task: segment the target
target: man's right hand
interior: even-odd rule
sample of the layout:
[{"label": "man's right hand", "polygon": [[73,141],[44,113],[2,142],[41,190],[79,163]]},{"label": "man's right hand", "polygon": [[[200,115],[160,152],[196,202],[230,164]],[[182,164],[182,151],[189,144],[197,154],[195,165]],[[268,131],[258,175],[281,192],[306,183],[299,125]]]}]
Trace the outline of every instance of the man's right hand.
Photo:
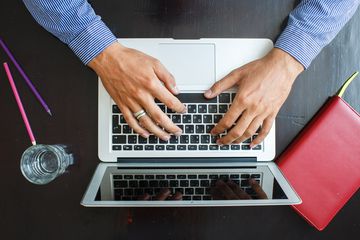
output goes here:
[{"label": "man's right hand", "polygon": [[[186,107],[174,95],[179,93],[174,78],[158,60],[139,51],[133,49],[127,48],[116,42],[108,47],[88,64],[100,77],[105,88],[116,103],[123,114],[126,121],[137,133],[146,138],[152,133],[165,141],[169,140],[171,133],[178,136],[182,134],[182,130],[174,124],[171,120],[155,103],[155,98],[162,102],[168,107],[176,112],[183,113],[186,111]],[[147,114],[138,121],[133,114],[144,109]],[[166,131],[162,130],[163,127]]]}]

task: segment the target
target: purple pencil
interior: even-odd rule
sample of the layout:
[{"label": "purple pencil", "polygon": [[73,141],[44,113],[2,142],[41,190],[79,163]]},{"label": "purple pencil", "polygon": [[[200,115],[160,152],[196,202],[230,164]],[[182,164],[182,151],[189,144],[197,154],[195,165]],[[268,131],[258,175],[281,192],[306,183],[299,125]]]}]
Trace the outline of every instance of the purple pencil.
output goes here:
[{"label": "purple pencil", "polygon": [[52,116],[51,112],[48,106],[45,102],[44,100],[36,89],[35,87],[24,71],[18,63],[12,54],[9,49],[1,38],[0,39],[0,44],[3,49],[15,66],[35,96],[47,112]]}]

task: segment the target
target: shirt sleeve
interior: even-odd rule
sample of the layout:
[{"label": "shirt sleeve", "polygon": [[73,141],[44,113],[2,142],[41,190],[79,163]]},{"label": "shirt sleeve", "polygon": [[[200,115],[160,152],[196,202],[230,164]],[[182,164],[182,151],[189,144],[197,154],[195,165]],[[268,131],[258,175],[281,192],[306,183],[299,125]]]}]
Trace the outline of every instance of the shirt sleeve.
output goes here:
[{"label": "shirt sleeve", "polygon": [[327,44],[330,43],[337,34],[353,15],[356,11],[360,2],[360,0],[302,0],[299,4],[290,14],[287,26],[280,35],[275,44],[275,47],[283,50],[291,55],[301,63],[306,68],[308,68],[312,61]]},{"label": "shirt sleeve", "polygon": [[70,47],[74,53],[78,56],[83,63],[87,64],[95,57],[117,39],[101,19],[101,17],[95,14],[93,9],[87,0],[23,0],[27,8],[38,23]]}]

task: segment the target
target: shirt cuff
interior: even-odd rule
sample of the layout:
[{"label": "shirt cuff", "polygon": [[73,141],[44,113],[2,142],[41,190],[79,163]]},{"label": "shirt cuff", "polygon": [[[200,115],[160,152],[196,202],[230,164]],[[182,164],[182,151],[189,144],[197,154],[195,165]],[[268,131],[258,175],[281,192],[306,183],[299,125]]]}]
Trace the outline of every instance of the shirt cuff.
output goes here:
[{"label": "shirt cuff", "polygon": [[116,38],[110,30],[103,21],[97,20],[91,24],[77,36],[74,40],[69,43],[69,46],[75,54],[79,57],[82,62],[86,65],[107,47],[111,44],[116,41]]},{"label": "shirt cuff", "polygon": [[281,49],[289,54],[293,57],[303,65],[306,70],[309,67],[314,58],[318,55],[322,48],[312,37],[300,29],[294,26],[288,25],[278,38],[275,44],[275,47]]}]

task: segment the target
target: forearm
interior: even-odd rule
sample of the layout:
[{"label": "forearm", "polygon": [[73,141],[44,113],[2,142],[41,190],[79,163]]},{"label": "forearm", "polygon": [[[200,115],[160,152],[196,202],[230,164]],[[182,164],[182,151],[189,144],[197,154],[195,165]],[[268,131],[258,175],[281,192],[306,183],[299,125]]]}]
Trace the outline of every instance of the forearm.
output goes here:
[{"label": "forearm", "polygon": [[70,47],[73,51],[81,60],[85,64],[87,64],[107,47],[117,39],[114,36],[98,15],[96,15],[90,4],[85,0],[23,0],[27,8],[38,23]]},{"label": "forearm", "polygon": [[288,25],[279,37],[275,44],[275,47],[283,50],[292,56],[306,68],[308,68],[312,61],[325,46],[331,42],[341,29],[353,15],[356,11],[360,2],[359,0],[302,0],[298,6],[290,13],[289,18]]}]

